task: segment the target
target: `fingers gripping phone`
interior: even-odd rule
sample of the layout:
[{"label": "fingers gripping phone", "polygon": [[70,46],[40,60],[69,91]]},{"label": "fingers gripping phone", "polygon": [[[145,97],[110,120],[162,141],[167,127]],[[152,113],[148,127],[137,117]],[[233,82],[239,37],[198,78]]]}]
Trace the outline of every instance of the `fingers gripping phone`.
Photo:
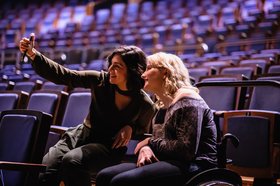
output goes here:
[{"label": "fingers gripping phone", "polygon": [[[33,33],[31,33],[29,39],[30,43],[30,47],[33,48],[34,47],[35,39],[35,34]],[[22,58],[22,60],[21,61],[25,62],[25,60],[26,54],[28,49],[25,49],[27,50],[23,53]]]}]

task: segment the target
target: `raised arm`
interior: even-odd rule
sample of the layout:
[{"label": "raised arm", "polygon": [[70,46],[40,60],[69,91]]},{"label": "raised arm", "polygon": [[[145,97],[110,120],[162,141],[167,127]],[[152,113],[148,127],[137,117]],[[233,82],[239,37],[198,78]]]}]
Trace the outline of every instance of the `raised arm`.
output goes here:
[{"label": "raised arm", "polygon": [[100,72],[96,71],[81,71],[71,70],[67,68],[66,68],[43,55],[38,52],[37,51],[34,60],[32,61],[32,65],[34,69],[38,74],[44,78],[57,84],[63,84],[72,87],[78,87],[91,88],[91,85],[96,85],[100,83]]},{"label": "raised arm", "polygon": [[57,84],[63,84],[72,87],[78,87],[91,88],[92,85],[95,85],[100,83],[101,76],[100,72],[94,71],[77,71],[68,69],[48,58],[39,52],[34,48],[32,46],[27,38],[23,38],[20,42],[20,46],[19,47],[21,52],[26,54],[31,60],[32,65],[37,74],[38,74],[44,78]]}]

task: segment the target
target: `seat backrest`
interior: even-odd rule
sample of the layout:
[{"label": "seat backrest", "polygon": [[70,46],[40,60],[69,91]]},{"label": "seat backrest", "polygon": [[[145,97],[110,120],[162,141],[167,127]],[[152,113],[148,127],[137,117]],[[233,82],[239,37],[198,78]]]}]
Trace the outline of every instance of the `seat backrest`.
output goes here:
[{"label": "seat backrest", "polygon": [[241,74],[228,74],[226,75],[218,75],[202,76],[200,77],[199,82],[218,82],[231,81],[245,80],[249,79],[245,76]]},{"label": "seat backrest", "polygon": [[65,107],[68,97],[68,93],[61,91],[42,90],[38,90],[31,93],[30,98],[27,105],[27,109],[32,110],[37,110],[43,112],[50,113],[53,117],[53,122],[56,123],[61,123]]},{"label": "seat backrest", "polygon": [[237,66],[233,67],[228,67],[222,68],[220,74],[225,74],[223,75],[230,74],[239,74],[241,75],[242,74],[249,78],[247,79],[252,79],[252,75],[253,76],[255,72],[255,68],[251,66]]},{"label": "seat backrest", "polygon": [[50,147],[54,146],[60,139],[61,138],[61,134],[55,132],[49,131],[49,132],[45,148],[45,150],[44,154],[47,154],[49,151]]},{"label": "seat backrest", "polygon": [[273,66],[269,66],[268,71],[268,73],[280,73],[280,65],[271,65]]},{"label": "seat backrest", "polygon": [[28,93],[21,91],[0,91],[0,112],[6,110],[16,109],[21,108],[25,108],[29,95]]},{"label": "seat backrest", "polygon": [[86,68],[88,70],[97,70],[98,71],[103,70],[104,66],[104,60],[96,59],[98,60],[94,60],[90,61],[90,62]]},{"label": "seat backrest", "polygon": [[16,107],[16,104],[18,100],[18,95],[16,94],[7,93],[4,93],[0,94],[0,112],[4,110],[8,110],[12,109]]},{"label": "seat backrest", "polygon": [[259,65],[261,67],[262,71],[262,73],[264,73],[268,65],[268,62],[266,60],[262,59],[249,59],[245,60],[241,60],[239,63],[239,65],[250,65],[254,64],[255,65]]},{"label": "seat backrest", "polygon": [[7,90],[8,86],[8,84],[6,83],[0,83],[0,91]]},{"label": "seat backrest", "polygon": [[65,111],[63,115],[62,122],[58,123],[53,123],[56,125],[52,125],[51,128],[52,131],[49,134],[48,141],[46,146],[45,153],[47,153],[50,147],[51,147],[60,139],[61,135],[61,130],[58,134],[55,128],[62,126],[61,128],[63,128],[62,130],[66,131],[68,127],[73,127],[79,125],[77,124],[81,124],[87,115],[89,110],[89,108],[91,101],[91,93],[89,89],[76,89],[78,90],[74,90],[71,92],[66,105]]},{"label": "seat backrest", "polygon": [[[214,108],[221,108],[215,105],[223,104],[225,98],[225,103],[229,102],[230,96],[231,94],[225,91],[224,93],[220,92],[225,90],[221,88],[240,88],[240,94],[238,94],[236,98],[239,99],[238,109],[253,109],[262,110],[275,111],[280,112],[280,101],[279,97],[280,93],[280,82],[269,80],[246,80],[248,81],[216,82],[205,82],[197,83],[196,86],[200,89],[200,93],[207,103],[207,99],[208,100],[210,108],[218,110]],[[244,94],[249,92],[249,98],[245,100]],[[247,91],[249,87],[252,90]],[[210,90],[208,91],[209,86]],[[229,109],[232,110],[234,109]]]},{"label": "seat backrest", "polygon": [[[244,110],[242,111],[232,111],[224,113],[224,133],[228,132],[233,134],[239,139],[240,143],[237,149],[228,146],[227,154],[229,158],[233,159],[233,163],[230,165],[228,165],[229,168],[239,173],[240,175],[261,178],[273,178],[273,174],[274,174],[278,171],[279,173],[279,166],[275,161],[278,159],[279,162],[279,148],[277,151],[273,144],[279,142],[279,113],[275,112],[264,111],[248,110]],[[274,168],[278,166],[278,168]]]},{"label": "seat backrest", "polygon": [[15,85],[13,90],[15,90],[24,91],[29,93],[35,89],[36,85],[36,83],[31,81],[26,81],[28,82],[17,82]]},{"label": "seat backrest", "polygon": [[59,85],[52,82],[46,81],[48,82],[43,83],[42,87],[40,88],[43,90],[52,90],[63,91],[67,91],[67,86],[63,85]]},{"label": "seat backrest", "polygon": [[[195,85],[199,88],[199,93],[206,102],[211,109],[214,110],[219,111],[230,110],[234,110],[238,108],[239,104],[240,92],[239,88],[232,86],[215,86],[215,82],[202,82]],[[221,84],[223,82],[216,82]]]},{"label": "seat backrest", "polygon": [[205,76],[211,75],[211,69],[207,67],[198,67],[196,68],[189,68],[189,75],[194,78],[195,78],[195,81],[198,82],[200,78],[200,77]]},{"label": "seat backrest", "polygon": [[208,62],[204,62],[200,65],[206,67],[211,67],[216,68],[218,72],[219,72],[219,71],[222,67],[231,66],[232,64],[232,62],[230,61],[206,61]]},{"label": "seat backrest", "polygon": [[119,23],[121,20],[125,12],[126,4],[124,3],[114,3],[112,6],[111,14],[112,12],[111,21],[109,22],[114,23]]},{"label": "seat backrest", "polygon": [[108,9],[100,9],[96,11],[96,24],[100,25],[104,24],[108,21],[110,14],[110,10]]},{"label": "seat backrest", "polygon": [[263,59],[267,61],[268,63],[272,62],[276,63],[275,62],[277,63],[276,58],[277,58],[277,54],[271,53],[255,53],[257,54],[253,54],[249,57],[252,59]]},{"label": "seat backrest", "polygon": [[68,127],[73,127],[77,125],[82,123],[88,113],[90,104],[91,102],[91,93],[88,91],[83,91],[79,92],[72,92],[69,96],[66,107],[63,119],[61,125],[61,126]]},{"label": "seat backrest", "polygon": [[125,16],[125,21],[127,22],[131,22],[136,21],[137,17],[138,19],[138,14],[140,6],[140,4],[135,2],[134,3],[132,2],[133,3],[128,3],[127,5],[126,14],[130,16]]},{"label": "seat backrest", "polygon": [[[25,110],[10,110],[1,112],[0,121],[0,161],[18,162],[27,163],[41,163],[47,138],[48,133],[52,119],[52,117],[45,113],[37,111]],[[3,181],[5,185],[24,185],[22,186],[32,185],[31,183],[37,179],[38,174],[33,173],[29,173],[14,171],[10,171],[2,170],[3,176]]]},{"label": "seat backrest", "polygon": [[275,111],[280,112],[280,101],[279,97],[280,93],[280,82],[265,80],[264,82],[263,80],[263,85],[255,86],[252,90],[249,106],[249,109],[255,109],[262,110]]},{"label": "seat backrest", "polygon": [[275,74],[277,73],[273,74],[265,74],[258,77],[257,80],[272,80],[280,82],[280,73]]},{"label": "seat backrest", "polygon": [[81,70],[82,68],[81,64],[83,57],[83,51],[79,49],[75,48],[76,49],[71,49],[67,54],[66,62],[65,62],[66,67],[72,70]]},{"label": "seat backrest", "polygon": [[31,94],[30,99],[28,103],[27,109],[37,110],[51,114],[53,114],[55,110],[55,105],[57,104],[58,96],[57,94],[53,94],[45,93],[41,92],[43,93],[35,93]]},{"label": "seat backrest", "polygon": [[[227,82],[225,81],[226,82],[219,81],[221,82],[215,82],[211,81],[213,82],[202,82],[195,85],[199,88],[199,93],[208,105],[211,110],[216,111],[223,111],[234,110],[239,109],[244,107],[244,103],[246,91],[240,91],[243,90],[239,87],[222,85]],[[215,116],[215,122],[220,131],[222,130],[223,126],[222,127],[223,119],[221,118],[216,118]],[[218,133],[218,137],[220,137],[220,133]]]}]

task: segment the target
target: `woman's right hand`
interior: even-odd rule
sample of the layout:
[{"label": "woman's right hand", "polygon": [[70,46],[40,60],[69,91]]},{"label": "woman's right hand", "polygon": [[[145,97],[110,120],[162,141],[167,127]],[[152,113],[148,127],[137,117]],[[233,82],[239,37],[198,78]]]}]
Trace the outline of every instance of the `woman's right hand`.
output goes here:
[{"label": "woman's right hand", "polygon": [[134,153],[137,154],[140,150],[141,148],[148,145],[150,138],[151,137],[147,138],[138,143],[136,147],[135,148]]},{"label": "woman's right hand", "polygon": [[19,48],[21,52],[21,53],[25,53],[25,51],[27,55],[32,58],[33,57],[35,56],[35,50],[34,52],[35,48],[34,50],[35,37],[34,34],[30,35],[31,38],[32,36],[32,41],[31,41],[27,38],[25,38],[25,37],[21,39],[19,44]]}]

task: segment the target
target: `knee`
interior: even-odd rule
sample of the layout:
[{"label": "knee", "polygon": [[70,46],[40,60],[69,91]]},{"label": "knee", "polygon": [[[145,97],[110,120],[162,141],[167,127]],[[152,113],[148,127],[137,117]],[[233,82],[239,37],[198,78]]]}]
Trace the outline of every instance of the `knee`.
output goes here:
[{"label": "knee", "polygon": [[81,160],[76,154],[69,152],[67,153],[63,156],[62,161],[62,166],[63,168],[67,168],[68,169],[72,167],[76,167],[81,165]]},{"label": "knee", "polygon": [[[142,179],[143,177],[139,175],[138,171],[139,170],[136,169],[132,170],[120,173],[121,174],[118,174],[111,179],[110,185],[113,186],[129,186],[134,185],[132,186],[146,185],[148,182],[144,184],[142,184]],[[141,172],[144,173],[144,172],[145,171]],[[156,183],[155,185],[157,185]]]},{"label": "knee", "polygon": [[108,184],[110,183],[113,176],[114,176],[108,168],[104,168],[106,169],[101,169],[103,170],[99,171],[96,177],[96,184],[100,186],[110,185]]},{"label": "knee", "polygon": [[111,186],[129,186],[133,185],[137,186],[139,185],[139,181],[141,180],[135,181],[132,180],[134,179],[129,179],[132,177],[125,177],[118,175],[114,177],[111,181]]}]

